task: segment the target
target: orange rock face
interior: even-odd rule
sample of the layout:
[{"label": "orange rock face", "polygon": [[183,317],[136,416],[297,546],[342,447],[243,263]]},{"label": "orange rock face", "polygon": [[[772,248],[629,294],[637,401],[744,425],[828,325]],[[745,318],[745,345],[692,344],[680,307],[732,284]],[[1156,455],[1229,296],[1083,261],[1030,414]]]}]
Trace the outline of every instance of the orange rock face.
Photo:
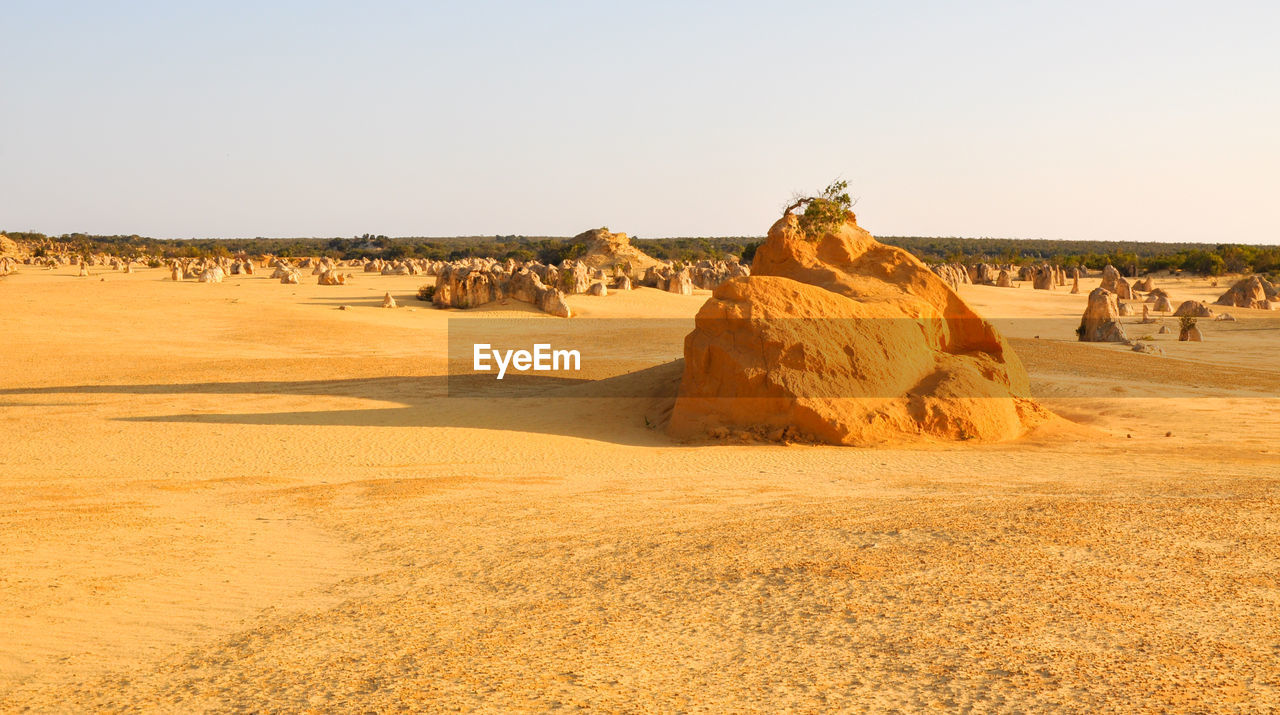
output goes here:
[{"label": "orange rock face", "polygon": [[1250,276],[1237,282],[1218,299],[1214,304],[1235,307],[1257,309],[1269,309],[1269,302],[1278,297],[1276,289],[1268,282],[1258,276]]},{"label": "orange rock face", "polygon": [[940,278],[906,251],[878,243],[850,217],[842,227],[815,240],[800,233],[794,215],[778,220],[756,253],[750,277],[733,279],[719,286],[697,316],[695,330],[686,338],[684,375],[668,429],[675,437],[689,439],[745,432],[769,440],[791,439],[849,445],[871,445],[904,440],[1005,440],[1021,435],[1044,414],[1030,399],[1026,371],[1003,339]]}]

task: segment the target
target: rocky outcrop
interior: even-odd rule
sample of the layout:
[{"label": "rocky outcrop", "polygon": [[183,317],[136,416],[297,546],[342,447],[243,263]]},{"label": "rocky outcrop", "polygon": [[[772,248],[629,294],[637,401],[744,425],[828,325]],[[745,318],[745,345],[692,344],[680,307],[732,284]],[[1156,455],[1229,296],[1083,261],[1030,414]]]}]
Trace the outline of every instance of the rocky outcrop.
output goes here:
[{"label": "rocky outcrop", "polygon": [[345,276],[335,269],[325,269],[319,276],[317,281],[318,285],[329,286],[345,285],[347,281]]},{"label": "rocky outcrop", "polygon": [[1187,300],[1180,304],[1173,314],[1176,317],[1205,317],[1210,318],[1214,316],[1214,312],[1201,302],[1193,300]]},{"label": "rocky outcrop", "polygon": [[0,258],[10,258],[17,259],[23,254],[19,245],[5,234],[0,234]]},{"label": "rocky outcrop", "polygon": [[1102,279],[1100,287],[1109,292],[1116,293],[1116,282],[1122,278],[1118,270],[1109,263],[1103,268],[1102,275]]},{"label": "rocky outcrop", "polygon": [[[584,232],[574,237],[573,242],[584,245],[586,250],[579,260],[590,269],[601,269],[611,272],[618,269],[627,274],[636,277],[642,276],[649,267],[661,265],[662,262],[648,255],[632,244],[626,233],[611,233],[607,228],[599,228]],[[586,286],[582,290],[577,292],[585,292]]]},{"label": "rocky outcrop", "polygon": [[1128,338],[1119,320],[1120,315],[1115,294],[1099,286],[1088,295],[1088,303],[1077,332],[1078,340],[1086,342],[1128,342]]},{"label": "rocky outcrop", "polygon": [[[971,281],[969,272],[963,265],[956,263],[950,264],[938,264],[933,266],[932,270],[953,288],[958,288],[960,285],[972,282],[976,283],[981,281]],[[981,266],[979,266],[978,275],[981,275]]]},{"label": "rocky outcrop", "polygon": [[1274,285],[1259,276],[1254,275],[1238,281],[1215,301],[1216,305],[1233,307],[1265,310],[1270,309],[1270,302],[1280,300]]},{"label": "rocky outcrop", "polygon": [[436,284],[432,299],[433,304],[441,308],[472,308],[508,298],[528,303],[545,312],[561,317],[571,317],[572,312],[565,300],[565,292],[543,283],[542,274],[557,278],[574,275],[572,271],[561,274],[550,267],[539,264],[522,267],[508,273],[508,266],[483,259],[444,264],[432,268],[436,273]]},{"label": "rocky outcrop", "polygon": [[687,267],[678,271],[668,279],[666,287],[667,292],[685,295],[692,295],[693,291],[693,284],[689,270]]},{"label": "rocky outcrop", "polygon": [[900,440],[1002,440],[1019,436],[1043,413],[1028,397],[1028,379],[1020,362],[991,325],[974,313],[944,280],[904,250],[878,243],[849,216],[845,224],[818,237],[804,235],[793,215],[777,221],[756,253],[750,277],[733,279],[717,287],[696,318],[696,328],[685,341],[685,369],[668,430],[680,439],[739,435],[775,441],[791,439],[848,445],[871,445]]},{"label": "rocky outcrop", "polygon": [[1033,288],[1037,290],[1051,290],[1055,288],[1056,281],[1054,271],[1050,266],[1046,264],[1037,269],[1034,274],[1033,281]]}]

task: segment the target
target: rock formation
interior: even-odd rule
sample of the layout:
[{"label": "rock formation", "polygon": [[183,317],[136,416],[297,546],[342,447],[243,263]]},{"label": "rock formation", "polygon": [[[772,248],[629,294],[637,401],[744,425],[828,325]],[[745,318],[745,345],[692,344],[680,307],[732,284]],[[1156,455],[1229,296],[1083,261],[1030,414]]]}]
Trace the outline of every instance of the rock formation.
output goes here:
[{"label": "rock formation", "polygon": [[318,285],[331,286],[342,285],[346,285],[346,277],[335,269],[325,269],[319,276],[317,281]]},{"label": "rock formation", "polygon": [[1116,293],[1116,283],[1121,277],[1119,272],[1114,266],[1108,264],[1103,268],[1102,275],[1102,281],[1100,287],[1112,293]]},{"label": "rock formation", "polygon": [[1180,304],[1173,314],[1176,317],[1205,317],[1210,318],[1214,316],[1214,312],[1202,303],[1194,300],[1187,300]]},{"label": "rock formation", "polygon": [[1253,275],[1238,281],[1214,302],[1218,305],[1241,308],[1260,309],[1266,310],[1271,308],[1270,303],[1280,299],[1274,285],[1259,276]]},{"label": "rock formation", "polygon": [[953,288],[958,288],[959,285],[971,282],[969,273],[962,265],[953,263],[951,264],[938,264],[932,267],[933,271]]},{"label": "rock formation", "polygon": [[[573,242],[585,245],[586,250],[579,260],[590,269],[600,269],[612,272],[617,267],[627,274],[639,278],[649,267],[663,264],[659,260],[649,256],[632,244],[626,233],[612,233],[606,228],[599,228],[584,232],[574,237]],[[586,286],[578,292],[585,292]]]},{"label": "rock formation", "polygon": [[385,292],[382,304],[382,308],[397,308],[398,305],[393,296],[389,292]]},{"label": "rock formation", "polygon": [[21,254],[19,245],[5,234],[0,234],[0,257],[17,259]]},{"label": "rock formation", "polygon": [[693,289],[693,285],[688,267],[683,268],[672,276],[667,282],[666,291],[683,295],[692,295]]},{"label": "rock formation", "polygon": [[429,268],[436,273],[436,283],[432,301],[439,308],[473,308],[498,300],[509,298],[530,304],[547,313],[561,317],[571,317],[572,312],[565,300],[565,292],[542,281],[544,275],[551,281],[574,281],[573,276],[576,269],[571,268],[562,273],[553,266],[533,264],[518,268],[497,263],[489,259],[469,259],[464,261],[446,263]]},{"label": "rock formation", "polygon": [[1088,303],[1077,331],[1078,339],[1085,342],[1128,342],[1128,338],[1119,320],[1120,315],[1115,294],[1099,286],[1088,295]]},{"label": "rock formation", "polygon": [[898,440],[1000,440],[1018,437],[1043,414],[1028,397],[1028,377],[1019,360],[992,326],[972,311],[944,280],[905,250],[881,244],[858,225],[850,212],[845,223],[816,237],[804,234],[794,214],[780,218],[756,253],[749,277],[731,279],[718,287],[697,315],[695,329],[685,340],[685,368],[668,430],[683,439],[736,434],[775,441],[791,439],[848,445],[869,445]]},{"label": "rock formation", "polygon": [[1033,288],[1037,290],[1053,290],[1055,286],[1055,279],[1053,270],[1049,265],[1045,264],[1035,270],[1033,278]]}]

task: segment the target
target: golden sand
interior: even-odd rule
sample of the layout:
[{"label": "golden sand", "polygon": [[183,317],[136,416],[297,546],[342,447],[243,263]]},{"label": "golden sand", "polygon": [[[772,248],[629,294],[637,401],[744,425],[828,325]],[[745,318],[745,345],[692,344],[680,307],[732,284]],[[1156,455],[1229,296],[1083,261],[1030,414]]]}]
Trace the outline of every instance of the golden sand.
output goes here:
[{"label": "golden sand", "polygon": [[[224,284],[171,283],[163,268],[77,278],[72,267],[49,271],[25,267],[0,288],[0,710],[546,710],[584,706],[607,710],[981,710],[1273,710],[1280,707],[1280,317],[1231,308],[1239,323],[1202,322],[1206,343],[1176,343],[1176,333],[1156,337],[1164,357],[1134,354],[1122,346],[1078,344],[1070,333],[1097,278],[1081,282],[1082,294],[963,285],[961,295],[1009,336],[1043,405],[1074,422],[1007,444],[885,449],[676,443],[645,422],[645,399],[562,397],[553,389],[499,401],[446,397],[446,312],[415,301],[419,277],[360,275],[347,286],[282,285],[263,276],[230,276]],[[689,297],[642,290],[569,300],[580,317],[692,319],[708,292]],[[590,378],[641,370],[603,334]],[[1201,280],[1158,281],[1175,299],[1213,300],[1222,290]],[[654,366],[681,356],[683,332],[676,329],[647,345]],[[555,320],[511,304],[479,314]],[[381,309],[387,290],[404,308]],[[1123,319],[1132,338],[1151,331]]]}]

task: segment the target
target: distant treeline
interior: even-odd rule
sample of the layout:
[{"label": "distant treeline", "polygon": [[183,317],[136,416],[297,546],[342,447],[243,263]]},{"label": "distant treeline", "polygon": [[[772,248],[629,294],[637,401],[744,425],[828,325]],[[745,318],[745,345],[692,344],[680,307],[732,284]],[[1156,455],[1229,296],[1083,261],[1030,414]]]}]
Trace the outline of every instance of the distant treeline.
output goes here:
[{"label": "distant treeline", "polygon": [[[37,246],[37,254],[46,250],[45,245],[80,254],[100,253],[135,257],[143,255],[182,258],[244,254],[270,254],[287,257],[322,256],[345,259],[368,258],[453,260],[470,257],[486,257],[555,263],[581,255],[587,248],[569,238],[531,236],[397,237],[369,234],[348,238],[159,239],[137,236],[107,236],[76,233],[52,237],[38,233],[0,231],[13,239]],[[1076,241],[1035,239],[953,238],[888,236],[879,240],[907,249],[927,262],[984,262],[1019,264],[1045,262],[1097,270],[1110,263],[1129,276],[1168,269],[1211,275],[1252,272],[1273,275],[1280,274],[1280,246],[1219,244]],[[639,248],[659,259],[688,262],[737,256],[750,261],[762,237],[688,238],[633,239]]]}]

